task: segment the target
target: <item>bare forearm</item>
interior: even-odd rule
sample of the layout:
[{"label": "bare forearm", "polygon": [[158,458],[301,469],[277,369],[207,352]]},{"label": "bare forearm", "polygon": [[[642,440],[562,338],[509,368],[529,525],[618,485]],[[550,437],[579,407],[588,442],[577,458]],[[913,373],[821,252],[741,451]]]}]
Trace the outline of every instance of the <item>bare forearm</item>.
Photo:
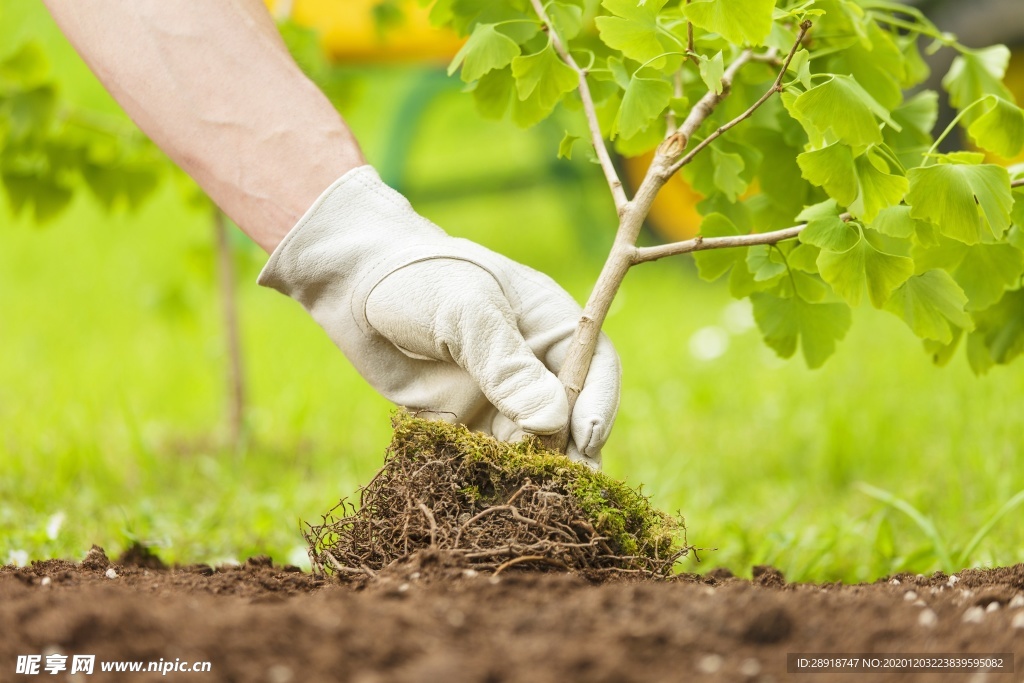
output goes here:
[{"label": "bare forearm", "polygon": [[301,72],[288,53],[267,11],[259,0],[220,0],[211,3],[192,0],[44,0],[58,24],[99,78],[137,124],[192,177],[243,230],[267,251],[271,251],[324,189],[346,171],[365,162],[354,138],[328,100]]}]

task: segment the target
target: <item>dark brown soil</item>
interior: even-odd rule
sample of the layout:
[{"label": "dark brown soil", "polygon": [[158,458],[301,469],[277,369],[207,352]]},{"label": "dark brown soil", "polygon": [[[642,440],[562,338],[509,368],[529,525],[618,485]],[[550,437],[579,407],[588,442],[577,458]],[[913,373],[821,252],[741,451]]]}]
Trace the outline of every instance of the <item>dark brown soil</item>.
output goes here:
[{"label": "dark brown soil", "polygon": [[[725,681],[865,681],[1022,681],[1024,671],[1024,565],[994,570],[967,570],[954,577],[902,575],[867,586],[789,584],[776,569],[756,567],[754,581],[736,579],[724,570],[666,581],[624,580],[596,585],[574,575],[508,570],[497,577],[458,568],[433,551],[359,581],[343,585],[254,557],[240,567],[162,567],[156,559],[134,550],[112,563],[96,548],[81,564],[53,559],[20,569],[0,567],[0,680],[68,680],[67,675],[16,676],[18,654],[96,654],[96,673],[75,680],[172,680],[288,683],[292,681],[536,683],[574,681],[599,682],[716,680]],[[787,653],[1015,653],[1014,673],[876,673],[787,674]],[[98,663],[111,660],[170,661],[211,661],[210,673],[101,673]]]}]

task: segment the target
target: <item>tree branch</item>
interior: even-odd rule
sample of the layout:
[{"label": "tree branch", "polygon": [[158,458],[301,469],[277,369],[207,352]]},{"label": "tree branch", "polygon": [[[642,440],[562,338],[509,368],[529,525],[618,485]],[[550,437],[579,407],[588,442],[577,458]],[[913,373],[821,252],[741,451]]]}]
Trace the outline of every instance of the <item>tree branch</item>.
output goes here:
[{"label": "tree branch", "polygon": [[1024,187],[1024,178],[1022,178],[1015,180],[1011,181],[1011,188],[1022,187]]},{"label": "tree branch", "polygon": [[605,143],[600,128],[594,103],[586,77],[586,71],[581,69],[559,37],[540,0],[530,0],[534,10],[547,29],[556,51],[562,60],[578,74],[579,82],[579,91],[596,155],[608,183],[617,211],[621,214],[628,200]]},{"label": "tree branch", "polygon": [[660,259],[665,257],[705,250],[714,249],[760,245],[770,245],[796,237],[805,229],[806,223],[796,226],[766,233],[756,233],[744,235],[705,238],[700,236],[688,240],[649,247],[636,248],[633,254],[632,261],[634,265]]},{"label": "tree branch", "polygon": [[[714,131],[687,154],[670,166],[669,175],[673,174],[683,167],[691,162],[696,155],[724,133],[748,118],[774,94],[783,90],[782,82],[791,62],[812,25],[811,21],[804,21],[800,26],[800,31],[790,51],[784,61],[775,82],[764,94],[743,113]],[[694,131],[713,110],[713,105],[700,119],[694,127]],[[707,97],[707,94],[690,114],[698,112],[699,106]],[[718,96],[714,104],[718,103],[727,91],[723,90],[722,96]],[[753,59],[753,54],[747,51],[747,61]],[[730,77],[728,83],[730,87],[735,71]],[[727,84],[726,79],[723,75],[723,85]],[[708,95],[714,95],[710,91]]]}]

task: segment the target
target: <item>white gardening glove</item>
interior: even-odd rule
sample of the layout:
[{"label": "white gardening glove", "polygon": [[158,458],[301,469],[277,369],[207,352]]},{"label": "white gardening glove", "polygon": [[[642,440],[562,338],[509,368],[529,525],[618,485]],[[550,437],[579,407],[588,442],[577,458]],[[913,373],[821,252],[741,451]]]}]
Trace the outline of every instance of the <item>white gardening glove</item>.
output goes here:
[{"label": "white gardening glove", "polygon": [[[467,240],[454,238],[415,212],[404,197],[383,183],[373,168],[365,165],[348,172],[326,190],[275,250],[257,281],[299,300],[375,390],[398,405],[511,441],[526,433],[547,434],[557,432],[569,418],[565,391],[555,375],[563,362],[582,309],[551,278]],[[571,416],[569,456],[597,467],[615,417],[619,400],[620,370],[618,358],[608,338],[602,335],[586,382]]]}]

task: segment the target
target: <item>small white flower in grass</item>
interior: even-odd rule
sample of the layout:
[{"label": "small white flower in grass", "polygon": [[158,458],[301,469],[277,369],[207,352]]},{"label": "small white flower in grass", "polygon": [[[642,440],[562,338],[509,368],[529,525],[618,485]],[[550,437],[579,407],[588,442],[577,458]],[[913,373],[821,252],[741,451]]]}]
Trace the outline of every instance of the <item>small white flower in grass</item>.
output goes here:
[{"label": "small white flower in grass", "polygon": [[18,549],[9,551],[7,563],[19,567],[27,566],[29,559],[28,553],[23,550]]},{"label": "small white flower in grass", "polygon": [[65,514],[62,510],[50,516],[46,526],[46,532],[48,539],[52,540],[56,539],[65,520]]},{"label": "small white flower in grass", "polygon": [[716,326],[707,326],[697,330],[689,339],[689,349],[691,354],[696,360],[709,361],[718,358],[724,354],[728,348],[729,342],[729,335],[723,328]]},{"label": "small white flower in grass", "polygon": [[731,334],[738,335],[746,332],[755,327],[755,320],[753,314],[753,310],[749,300],[744,299],[731,302],[723,309],[722,316],[722,322],[725,327]]}]

